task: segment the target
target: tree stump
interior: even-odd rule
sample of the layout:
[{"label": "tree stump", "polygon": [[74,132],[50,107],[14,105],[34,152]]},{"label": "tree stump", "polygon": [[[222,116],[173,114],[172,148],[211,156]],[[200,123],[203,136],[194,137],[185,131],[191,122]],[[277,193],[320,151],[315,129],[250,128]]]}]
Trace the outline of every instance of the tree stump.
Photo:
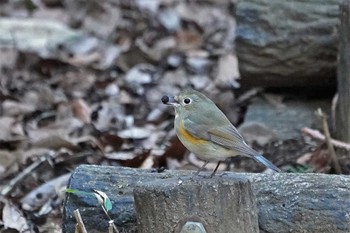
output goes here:
[{"label": "tree stump", "polygon": [[341,140],[346,142],[350,142],[350,1],[346,0],[340,7],[340,19],[341,23],[340,27],[338,61],[337,79],[338,81],[338,103],[337,108],[336,127],[337,137]]},{"label": "tree stump", "polygon": [[253,193],[250,182],[242,176],[238,175],[230,178],[219,177],[207,178],[199,177],[183,179],[181,178],[177,179],[159,180],[139,185],[134,189],[134,196],[136,211],[138,222],[138,231],[141,233],[166,232],[173,232],[178,233],[183,232],[186,227],[196,227],[203,230],[195,232],[207,233],[211,232],[222,233],[232,232],[249,233],[255,233],[259,232],[257,216],[257,211],[254,193]]}]

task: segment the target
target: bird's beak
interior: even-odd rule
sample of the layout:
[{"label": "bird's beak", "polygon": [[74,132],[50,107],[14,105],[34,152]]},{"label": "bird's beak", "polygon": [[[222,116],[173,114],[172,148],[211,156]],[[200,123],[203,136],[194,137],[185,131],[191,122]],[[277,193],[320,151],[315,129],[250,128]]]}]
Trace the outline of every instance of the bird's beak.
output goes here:
[{"label": "bird's beak", "polygon": [[177,105],[178,103],[178,101],[177,101],[175,96],[171,96],[165,95],[161,98],[161,102],[162,100],[163,104],[170,105]]}]

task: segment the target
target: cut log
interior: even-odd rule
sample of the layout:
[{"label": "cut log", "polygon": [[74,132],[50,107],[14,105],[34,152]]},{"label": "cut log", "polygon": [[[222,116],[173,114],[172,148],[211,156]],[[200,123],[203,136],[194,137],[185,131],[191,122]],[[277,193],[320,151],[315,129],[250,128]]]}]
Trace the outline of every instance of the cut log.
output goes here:
[{"label": "cut log", "polygon": [[324,86],[328,87],[331,82],[335,87],[336,77],[336,63],[338,39],[339,13],[339,5],[343,0],[315,0],[311,1],[301,0],[284,1],[276,0],[248,0],[246,1],[238,1],[237,10],[237,30],[236,49],[239,62],[239,68],[242,78],[242,82],[247,84],[278,87],[283,86]]},{"label": "cut log", "polygon": [[341,140],[346,142],[350,142],[350,78],[350,1],[347,0],[340,6],[341,16],[340,15],[341,20],[339,46],[339,54],[337,75],[338,85],[338,103],[337,108],[336,127],[337,137]]},{"label": "cut log", "polygon": [[[350,177],[343,175],[305,174],[296,174],[282,173],[273,175],[240,173],[243,176],[250,180],[255,195],[257,199],[258,217],[260,232],[279,233],[300,233],[304,232],[313,233],[350,233]],[[138,185],[152,181],[169,182],[174,179],[190,177],[194,172],[184,171],[166,171],[159,173],[155,170],[149,170],[102,166],[82,165],[77,168],[71,177],[69,188],[87,191],[94,189],[104,191],[112,201],[113,208],[109,214],[116,224],[121,232],[136,232],[136,216],[134,205],[133,191]],[[79,209],[88,232],[106,232],[108,228],[108,219],[94,198],[89,196],[82,197],[71,194],[67,194],[64,207],[63,232],[74,232],[75,220],[72,211]],[[220,175],[222,179],[238,177],[235,173],[228,172]],[[207,176],[211,173],[203,173]]]},{"label": "cut log", "polygon": [[229,232],[252,233],[259,233],[256,203],[255,197],[248,179],[243,176],[238,175],[235,177],[220,177],[206,178],[198,177],[186,179],[181,178],[177,179],[157,180],[138,185],[134,191],[136,213],[138,221],[138,232],[143,233],[166,232],[184,232],[185,227],[190,227],[196,224],[202,226],[202,231],[195,231],[203,233],[208,232],[225,233]]}]

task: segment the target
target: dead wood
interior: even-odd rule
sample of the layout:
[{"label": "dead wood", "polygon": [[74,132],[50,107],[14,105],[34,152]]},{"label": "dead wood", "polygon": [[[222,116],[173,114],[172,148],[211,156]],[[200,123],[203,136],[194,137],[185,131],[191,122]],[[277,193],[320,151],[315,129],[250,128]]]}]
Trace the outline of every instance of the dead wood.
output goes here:
[{"label": "dead wood", "polygon": [[[317,233],[321,232],[344,233],[350,231],[349,215],[350,211],[350,177],[344,175],[302,174],[282,173],[273,175],[242,173],[238,174],[245,177],[251,181],[253,191],[257,199],[258,217],[260,232],[280,233],[295,232]],[[113,204],[113,208],[110,213],[111,217],[122,232],[136,232],[136,217],[133,193],[136,186],[150,182],[169,182],[174,179],[184,179],[194,173],[187,171],[166,171],[158,173],[157,170],[149,170],[115,167],[82,165],[76,169],[71,178],[69,188],[87,191],[94,189],[106,192]],[[73,232],[75,224],[73,211],[79,208],[88,232],[105,232],[108,228],[108,220],[95,199],[89,196],[83,197],[68,194],[65,201],[63,232]],[[224,173],[223,179],[236,177],[237,173]]]}]

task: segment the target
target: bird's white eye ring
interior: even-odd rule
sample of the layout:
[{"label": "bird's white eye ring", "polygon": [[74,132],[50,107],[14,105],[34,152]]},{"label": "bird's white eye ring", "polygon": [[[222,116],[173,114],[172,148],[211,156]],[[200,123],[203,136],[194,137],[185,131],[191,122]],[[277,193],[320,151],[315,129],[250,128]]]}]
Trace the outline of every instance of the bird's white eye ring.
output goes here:
[{"label": "bird's white eye ring", "polygon": [[189,98],[185,98],[183,101],[184,104],[189,104],[193,101]]}]

